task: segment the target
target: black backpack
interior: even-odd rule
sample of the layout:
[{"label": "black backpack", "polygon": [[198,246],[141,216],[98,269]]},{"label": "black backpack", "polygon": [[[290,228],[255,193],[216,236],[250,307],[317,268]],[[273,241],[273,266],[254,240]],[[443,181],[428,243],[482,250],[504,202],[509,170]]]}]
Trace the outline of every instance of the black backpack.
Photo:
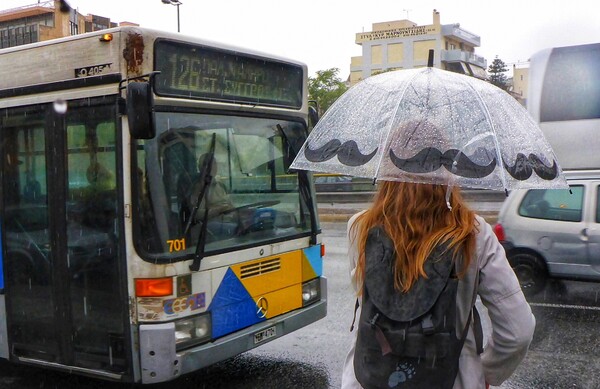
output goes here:
[{"label": "black backpack", "polygon": [[[478,315],[474,308],[459,339],[456,335],[456,301],[458,281],[451,251],[443,244],[438,246],[423,265],[428,278],[420,277],[406,294],[398,291],[394,288],[393,275],[394,245],[381,227],[375,227],[369,231],[365,249],[366,261],[361,313],[359,318],[357,339],[354,357],[354,367],[356,378],[365,389],[380,388],[452,388],[458,371],[459,357],[467,334],[472,314],[475,318],[475,333],[478,352],[482,351],[482,333]],[[472,301],[474,306],[476,289]]]}]

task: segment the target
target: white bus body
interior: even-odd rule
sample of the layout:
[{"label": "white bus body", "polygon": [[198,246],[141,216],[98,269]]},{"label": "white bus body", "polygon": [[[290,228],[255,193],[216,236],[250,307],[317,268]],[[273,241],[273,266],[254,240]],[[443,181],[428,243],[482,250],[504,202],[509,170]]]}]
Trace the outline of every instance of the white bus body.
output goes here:
[{"label": "white bus body", "polygon": [[[128,26],[0,50],[0,150],[1,154],[0,207],[0,358],[19,363],[35,365],[117,381],[152,383],[170,380],[231,357],[310,324],[326,315],[326,280],[322,272],[322,255],[314,189],[308,174],[286,170],[308,132],[307,65],[289,59],[176,34]],[[228,209],[222,211],[213,201],[224,203],[226,193]]]},{"label": "white bus body", "polygon": [[529,84],[527,102],[527,109],[540,126],[556,153],[561,166],[564,170],[595,169],[600,168],[600,143],[600,43],[582,45],[550,48],[539,52],[531,57],[529,72]]}]

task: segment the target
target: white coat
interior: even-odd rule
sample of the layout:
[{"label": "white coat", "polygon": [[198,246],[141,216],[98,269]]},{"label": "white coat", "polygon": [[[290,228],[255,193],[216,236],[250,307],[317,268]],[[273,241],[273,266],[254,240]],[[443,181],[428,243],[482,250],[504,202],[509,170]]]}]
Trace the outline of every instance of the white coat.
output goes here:
[{"label": "white coat", "polygon": [[[477,233],[475,254],[468,271],[459,283],[457,299],[457,328],[464,328],[470,312],[477,270],[479,274],[479,284],[477,292],[488,312],[491,323],[492,331],[482,355],[477,355],[472,325],[460,356],[459,371],[453,389],[484,389],[486,382],[494,386],[499,385],[510,377],[527,353],[535,328],[535,319],[521,289],[518,281],[506,258],[505,252],[488,223],[483,218],[476,216]],[[353,340],[344,364],[342,379],[342,389],[362,389],[355,377],[353,365],[354,349],[357,331],[355,326]],[[348,223],[350,274],[353,285],[356,290],[355,270],[358,257],[357,247],[350,228],[359,214],[352,216]],[[356,318],[360,315],[359,308]]]}]

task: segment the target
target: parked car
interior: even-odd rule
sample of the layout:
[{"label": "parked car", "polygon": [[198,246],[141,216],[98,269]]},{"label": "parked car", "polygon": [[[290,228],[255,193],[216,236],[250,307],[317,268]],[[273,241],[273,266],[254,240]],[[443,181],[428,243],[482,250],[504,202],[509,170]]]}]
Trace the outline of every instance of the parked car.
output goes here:
[{"label": "parked car", "polygon": [[505,248],[508,259],[514,270],[526,295],[532,295],[542,290],[549,277],[565,279],[600,281],[600,171],[574,171],[566,173],[571,190],[519,190],[511,192],[502,205],[494,231]]},{"label": "parked car", "polygon": [[352,177],[339,175],[334,175],[326,174],[316,176],[314,180],[315,184],[315,190],[318,192],[349,192],[353,190],[352,185]]}]

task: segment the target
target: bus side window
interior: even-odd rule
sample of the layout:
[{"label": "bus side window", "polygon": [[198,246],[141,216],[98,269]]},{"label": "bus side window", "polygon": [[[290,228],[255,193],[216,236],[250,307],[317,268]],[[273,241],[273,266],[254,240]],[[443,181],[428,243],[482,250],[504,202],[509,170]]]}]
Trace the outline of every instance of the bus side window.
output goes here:
[{"label": "bus side window", "polygon": [[87,169],[86,175],[89,185],[84,191],[84,198],[86,211],[84,215],[84,221],[88,226],[96,228],[111,228],[115,217],[116,206],[115,203],[116,199],[115,191],[113,187],[114,181],[114,176],[108,169],[98,162],[92,162]]}]

